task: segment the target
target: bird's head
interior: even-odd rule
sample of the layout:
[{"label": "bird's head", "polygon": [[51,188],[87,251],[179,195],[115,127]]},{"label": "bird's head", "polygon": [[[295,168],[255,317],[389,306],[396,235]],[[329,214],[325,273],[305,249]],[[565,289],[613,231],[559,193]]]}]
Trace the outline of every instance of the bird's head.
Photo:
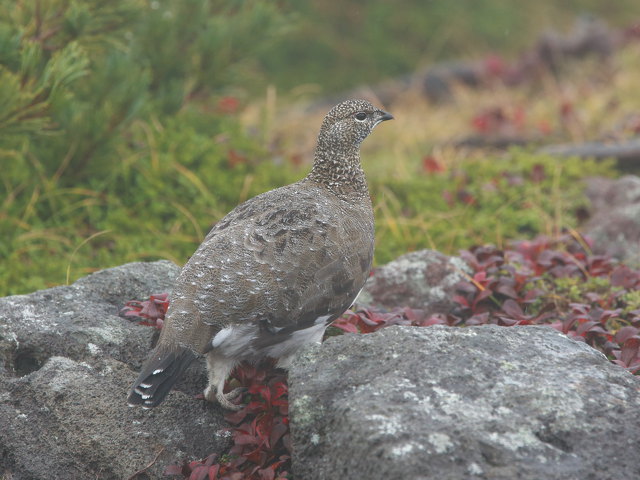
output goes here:
[{"label": "bird's head", "polygon": [[321,128],[319,141],[337,145],[342,145],[352,147],[358,147],[363,140],[370,134],[374,127],[385,120],[389,120],[395,118],[390,114],[377,108],[367,101],[355,99],[342,102],[329,111],[324,120]]}]

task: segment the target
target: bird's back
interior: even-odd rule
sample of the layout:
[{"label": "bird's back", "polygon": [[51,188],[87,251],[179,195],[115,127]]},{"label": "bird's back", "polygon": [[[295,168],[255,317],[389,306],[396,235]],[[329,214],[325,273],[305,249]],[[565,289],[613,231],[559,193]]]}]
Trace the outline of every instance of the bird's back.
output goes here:
[{"label": "bird's back", "polygon": [[182,270],[172,294],[163,333],[178,345],[188,345],[200,354],[210,350],[213,337],[222,329],[230,327],[247,328],[243,334],[248,341],[243,350],[244,357],[261,356],[260,345],[269,344],[274,332],[290,333],[313,326],[320,318],[325,322],[332,320],[350,306],[369,274],[373,254],[374,224],[370,200],[353,203],[327,192],[324,187],[308,181],[302,181],[257,196],[240,205],[213,227],[204,241]]}]

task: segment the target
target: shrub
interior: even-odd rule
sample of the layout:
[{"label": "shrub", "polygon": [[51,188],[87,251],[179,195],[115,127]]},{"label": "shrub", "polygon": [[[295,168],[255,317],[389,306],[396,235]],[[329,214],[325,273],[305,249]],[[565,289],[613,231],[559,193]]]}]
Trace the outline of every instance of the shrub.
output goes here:
[{"label": "shrub", "polygon": [[[20,293],[71,280],[88,271],[123,262],[163,256],[180,263],[192,252],[207,227],[238,202],[238,192],[254,193],[262,184],[243,162],[245,158],[264,159],[264,147],[241,128],[236,114],[240,99],[228,96],[230,91],[240,94],[259,78],[254,59],[269,48],[270,41],[284,31],[289,18],[274,3],[257,1],[229,2],[198,0],[171,2],[129,0],[99,1],[61,0],[22,2],[0,1],[0,161],[3,166],[0,202],[0,295]],[[270,186],[275,178],[269,174],[263,181]]]}]

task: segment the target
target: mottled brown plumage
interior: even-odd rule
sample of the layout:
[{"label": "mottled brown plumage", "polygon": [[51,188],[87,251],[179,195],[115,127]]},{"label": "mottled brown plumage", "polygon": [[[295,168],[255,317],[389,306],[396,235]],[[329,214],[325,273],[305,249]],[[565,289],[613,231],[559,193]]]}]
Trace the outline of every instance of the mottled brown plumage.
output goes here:
[{"label": "mottled brown plumage", "polygon": [[305,343],[321,340],[325,327],[351,305],[368,277],[373,256],[374,240],[373,212],[359,153],[360,144],[377,124],[394,117],[362,100],[349,100],[333,108],[324,119],[319,136],[312,170],[302,181],[258,195],[238,206],[213,227],[197,250],[184,267],[176,282],[160,339],[131,389],[128,403],[152,408],[160,403],[194,358],[206,354],[210,383],[204,393],[208,401],[216,399],[225,408],[238,409],[231,401],[240,392],[222,393],[225,380],[233,367],[243,360],[256,362],[266,357],[278,358],[280,365],[285,367],[296,350]]}]

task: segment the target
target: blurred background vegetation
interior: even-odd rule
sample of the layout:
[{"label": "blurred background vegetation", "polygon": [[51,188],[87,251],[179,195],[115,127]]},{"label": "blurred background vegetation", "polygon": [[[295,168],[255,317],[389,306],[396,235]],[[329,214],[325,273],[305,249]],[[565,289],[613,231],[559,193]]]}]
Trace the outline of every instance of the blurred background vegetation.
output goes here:
[{"label": "blurred background vegetation", "polygon": [[[416,72],[438,61],[480,58],[492,53],[511,59],[530,46],[542,31],[569,28],[578,14],[588,13],[620,29],[640,19],[636,0],[619,0],[611,4],[595,0],[517,2],[460,0],[456,2],[413,0],[388,1],[144,0],[0,0],[0,295],[15,294],[72,281],[88,272],[128,262],[165,258],[182,265],[212,225],[239,202],[258,193],[297,180],[308,171],[315,136],[324,112],[308,106],[329,97],[343,99],[347,90]],[[589,175],[617,175],[611,164],[573,159],[562,161],[524,149],[500,153],[452,148],[448,141],[471,131],[478,112],[494,106],[527,111],[526,128],[555,132],[562,139],[589,139],[640,109],[638,45],[622,50],[606,68],[598,61],[582,61],[564,81],[550,76],[527,88],[511,89],[498,84],[483,92],[459,89],[454,103],[436,106],[410,87],[389,108],[398,120],[382,127],[364,144],[363,157],[375,204],[378,229],[376,263],[385,262],[409,250],[428,247],[451,253],[475,243],[496,243],[577,226],[576,212],[584,207],[581,179]],[[569,102],[580,122],[569,124],[558,113]]]}]

